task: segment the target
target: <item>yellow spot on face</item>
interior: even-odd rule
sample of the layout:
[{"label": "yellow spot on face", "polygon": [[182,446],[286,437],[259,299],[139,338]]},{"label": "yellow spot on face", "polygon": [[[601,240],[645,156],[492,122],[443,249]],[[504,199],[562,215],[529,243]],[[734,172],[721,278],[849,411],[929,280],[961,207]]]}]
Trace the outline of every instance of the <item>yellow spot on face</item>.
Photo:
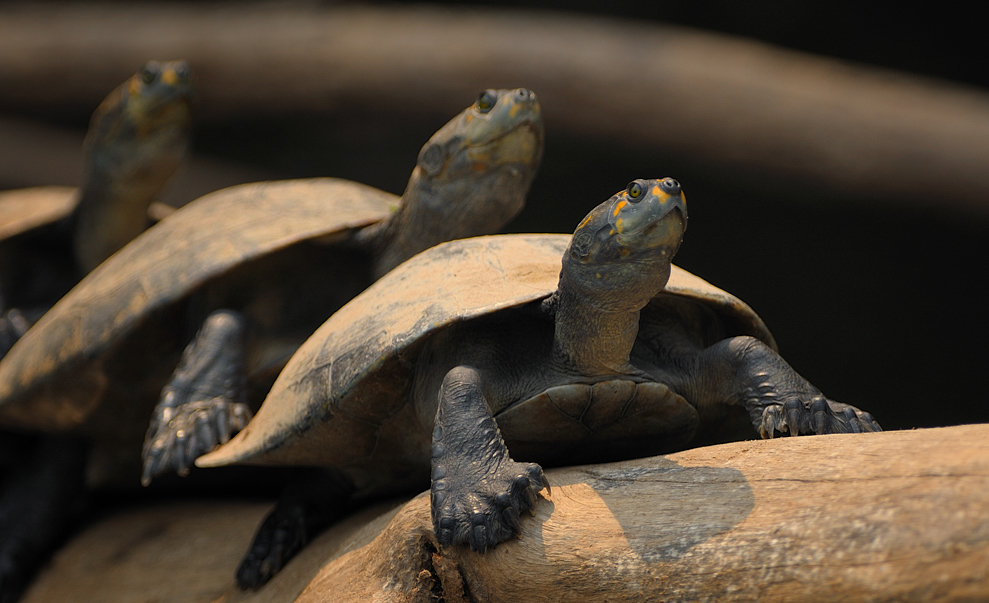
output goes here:
[{"label": "yellow spot on face", "polygon": [[577,229],[582,228],[591,220],[592,216],[588,214],[579,225]]},{"label": "yellow spot on face", "polygon": [[141,87],[141,83],[137,77],[132,77],[129,83],[128,90],[131,95],[135,95],[139,94]]},{"label": "yellow spot on face", "polygon": [[522,108],[520,104],[516,103],[514,104],[513,104],[509,111],[509,117],[514,119],[521,109]]},{"label": "yellow spot on face", "polygon": [[617,203],[613,213],[613,216],[617,216],[621,210],[627,203],[627,201],[623,200]]},{"label": "yellow spot on face", "polygon": [[651,191],[652,195],[659,197],[663,194],[659,186],[654,186]]},{"label": "yellow spot on face", "polygon": [[174,69],[167,69],[161,74],[161,79],[166,85],[171,86],[175,86],[178,82],[178,77]]},{"label": "yellow spot on face", "polygon": [[[620,217],[618,220],[616,220],[615,226],[619,234],[623,232],[623,221]],[[613,230],[611,234],[615,234]]]}]

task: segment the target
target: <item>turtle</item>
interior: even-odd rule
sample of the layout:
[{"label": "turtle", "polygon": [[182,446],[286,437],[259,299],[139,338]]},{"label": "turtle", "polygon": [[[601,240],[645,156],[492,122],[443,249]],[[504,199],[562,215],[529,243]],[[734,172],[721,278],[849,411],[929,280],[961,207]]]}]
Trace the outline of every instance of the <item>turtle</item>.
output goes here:
[{"label": "turtle", "polygon": [[869,413],[828,399],[784,361],[767,326],[745,302],[671,263],[687,224],[687,205],[677,180],[638,179],[591,211],[571,235],[499,235],[455,241],[431,248],[398,267],[338,311],[312,334],[285,366],[253,420],[229,442],[195,461],[200,468],[239,464],[322,468],[287,488],[262,525],[236,575],[240,586],[254,589],[271,577],[311,534],[344,510],[345,501],[430,485],[433,528],[440,546],[466,545],[481,553],[518,533],[520,512],[531,510],[546,482],[540,465],[581,464],[655,455],[704,444],[752,437],[881,430]]},{"label": "turtle", "polygon": [[151,206],[182,163],[190,147],[192,82],[190,67],[183,61],[151,61],[107,96],[93,113],[84,143],[84,172],[81,187],[44,186],[0,192],[0,357],[4,354],[38,317],[83,276],[149,226]]},{"label": "turtle", "polygon": [[[474,103],[438,130],[423,146],[402,197],[362,184],[333,177],[253,183],[218,190],[191,202],[140,235],[90,273],[34,325],[0,362],[0,426],[55,434],[45,472],[24,471],[30,475],[56,474],[60,477],[17,489],[26,493],[7,507],[47,510],[49,494],[76,477],[79,459],[90,453],[89,487],[109,482],[124,486],[139,475],[145,485],[161,473],[187,474],[193,459],[223,441],[247,422],[285,361],[321,322],[380,275],[415,253],[447,239],[497,231],[521,210],[542,155],[544,135],[539,101],[530,89],[484,90]],[[113,466],[111,460],[143,458],[143,468]],[[38,510],[32,517],[42,526],[56,521]],[[32,534],[18,525],[24,542]]]}]

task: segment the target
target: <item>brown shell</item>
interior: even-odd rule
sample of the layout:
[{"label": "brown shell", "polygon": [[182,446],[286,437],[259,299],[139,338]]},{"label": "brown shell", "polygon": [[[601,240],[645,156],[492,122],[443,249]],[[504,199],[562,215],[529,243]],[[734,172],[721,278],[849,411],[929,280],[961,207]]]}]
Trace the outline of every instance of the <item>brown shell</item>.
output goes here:
[{"label": "brown shell", "polygon": [[399,197],[368,186],[340,179],[324,178],[244,184],[217,191],[194,201],[150,229],[101,264],[66,295],[0,360],[0,424],[60,430],[80,422],[86,413],[73,413],[73,405],[84,404],[70,396],[47,409],[32,392],[71,373],[81,380],[98,378],[101,357],[124,337],[139,329],[148,316],[182,300],[208,281],[219,278],[233,267],[304,241],[316,239],[330,241],[352,230],[383,220],[401,202]]},{"label": "brown shell", "polygon": [[0,192],[0,241],[6,240],[26,232],[54,224],[68,217],[78,204],[78,188],[69,186],[41,186]]},{"label": "brown shell", "polygon": [[[226,445],[196,461],[200,467],[234,464],[312,464],[335,465],[374,447],[374,425],[381,425],[408,403],[407,395],[394,395],[396,389],[409,382],[416,344],[432,333],[449,325],[544,298],[556,290],[564,251],[571,235],[496,235],[449,242],[425,251],[392,271],[336,312],[300,347],[282,371],[253,421]],[[686,296],[709,303],[738,333],[752,335],[775,347],[775,342],[762,320],[740,299],[675,266],[664,295]]]}]

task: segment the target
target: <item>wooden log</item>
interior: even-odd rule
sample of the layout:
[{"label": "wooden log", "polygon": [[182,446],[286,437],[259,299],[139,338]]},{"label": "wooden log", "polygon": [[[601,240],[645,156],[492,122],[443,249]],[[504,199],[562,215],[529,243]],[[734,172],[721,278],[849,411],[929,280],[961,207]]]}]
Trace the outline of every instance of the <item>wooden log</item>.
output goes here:
[{"label": "wooden log", "polygon": [[[522,523],[522,535],[479,557],[462,547],[438,550],[430,528],[428,497],[423,494],[396,508],[374,507],[341,523],[317,539],[264,588],[251,594],[234,590],[231,574],[263,508],[225,503],[131,513],[108,519],[83,533],[60,552],[26,597],[26,601],[78,599],[81,592],[101,601],[148,600],[167,584],[167,601],[437,601],[574,601],[747,600],[828,601],[865,600],[927,601],[989,599],[989,424],[923,430],[744,442],[702,448],[661,457],[548,471],[553,490]],[[209,584],[203,573],[215,572],[212,590],[190,587],[187,598],[176,585]]]},{"label": "wooden log", "polygon": [[42,111],[94,105],[107,91],[149,58],[186,58],[199,74],[200,113],[206,117],[330,110],[341,105],[361,105],[391,112],[420,111],[446,117],[462,107],[464,97],[490,86],[529,86],[541,96],[549,128],[561,128],[648,148],[663,147],[689,157],[788,174],[828,190],[880,196],[920,204],[927,203],[929,189],[940,205],[989,214],[989,180],[984,163],[989,154],[989,94],[977,89],[848,64],[737,38],[648,23],[548,13],[455,8],[216,4],[45,4],[0,6],[0,101],[3,107]]}]

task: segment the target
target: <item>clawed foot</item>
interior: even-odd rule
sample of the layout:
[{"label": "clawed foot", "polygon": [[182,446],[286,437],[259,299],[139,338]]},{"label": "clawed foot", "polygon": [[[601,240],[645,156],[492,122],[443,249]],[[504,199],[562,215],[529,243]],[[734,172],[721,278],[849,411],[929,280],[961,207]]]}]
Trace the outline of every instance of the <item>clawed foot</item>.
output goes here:
[{"label": "clawed foot", "polygon": [[783,404],[773,404],[766,406],[763,412],[760,433],[763,438],[772,438],[782,434],[794,435],[875,432],[883,430],[869,413],[847,404],[831,401],[821,396],[816,396],[810,401],[791,400]]},{"label": "clawed foot", "polygon": [[143,465],[142,482],[146,487],[153,478],[173,470],[182,476],[187,475],[196,458],[229,441],[231,436],[245,427],[251,418],[251,412],[245,404],[231,402],[222,398],[214,398],[209,400],[192,402],[175,407],[160,405],[155,411],[142,451]]},{"label": "clawed foot", "polygon": [[258,589],[280,571],[286,562],[294,556],[309,540],[305,509],[300,505],[283,505],[279,504],[264,520],[255,536],[247,554],[236,571],[236,580],[241,589]]},{"label": "clawed foot", "polygon": [[516,535],[520,529],[519,517],[522,512],[534,510],[539,492],[549,485],[540,466],[532,463],[517,463],[509,459],[500,466],[496,472],[486,474],[478,483],[463,483],[455,476],[446,477],[434,469],[434,477],[431,491],[431,506],[434,531],[440,545],[467,544],[475,551],[482,552]]}]

